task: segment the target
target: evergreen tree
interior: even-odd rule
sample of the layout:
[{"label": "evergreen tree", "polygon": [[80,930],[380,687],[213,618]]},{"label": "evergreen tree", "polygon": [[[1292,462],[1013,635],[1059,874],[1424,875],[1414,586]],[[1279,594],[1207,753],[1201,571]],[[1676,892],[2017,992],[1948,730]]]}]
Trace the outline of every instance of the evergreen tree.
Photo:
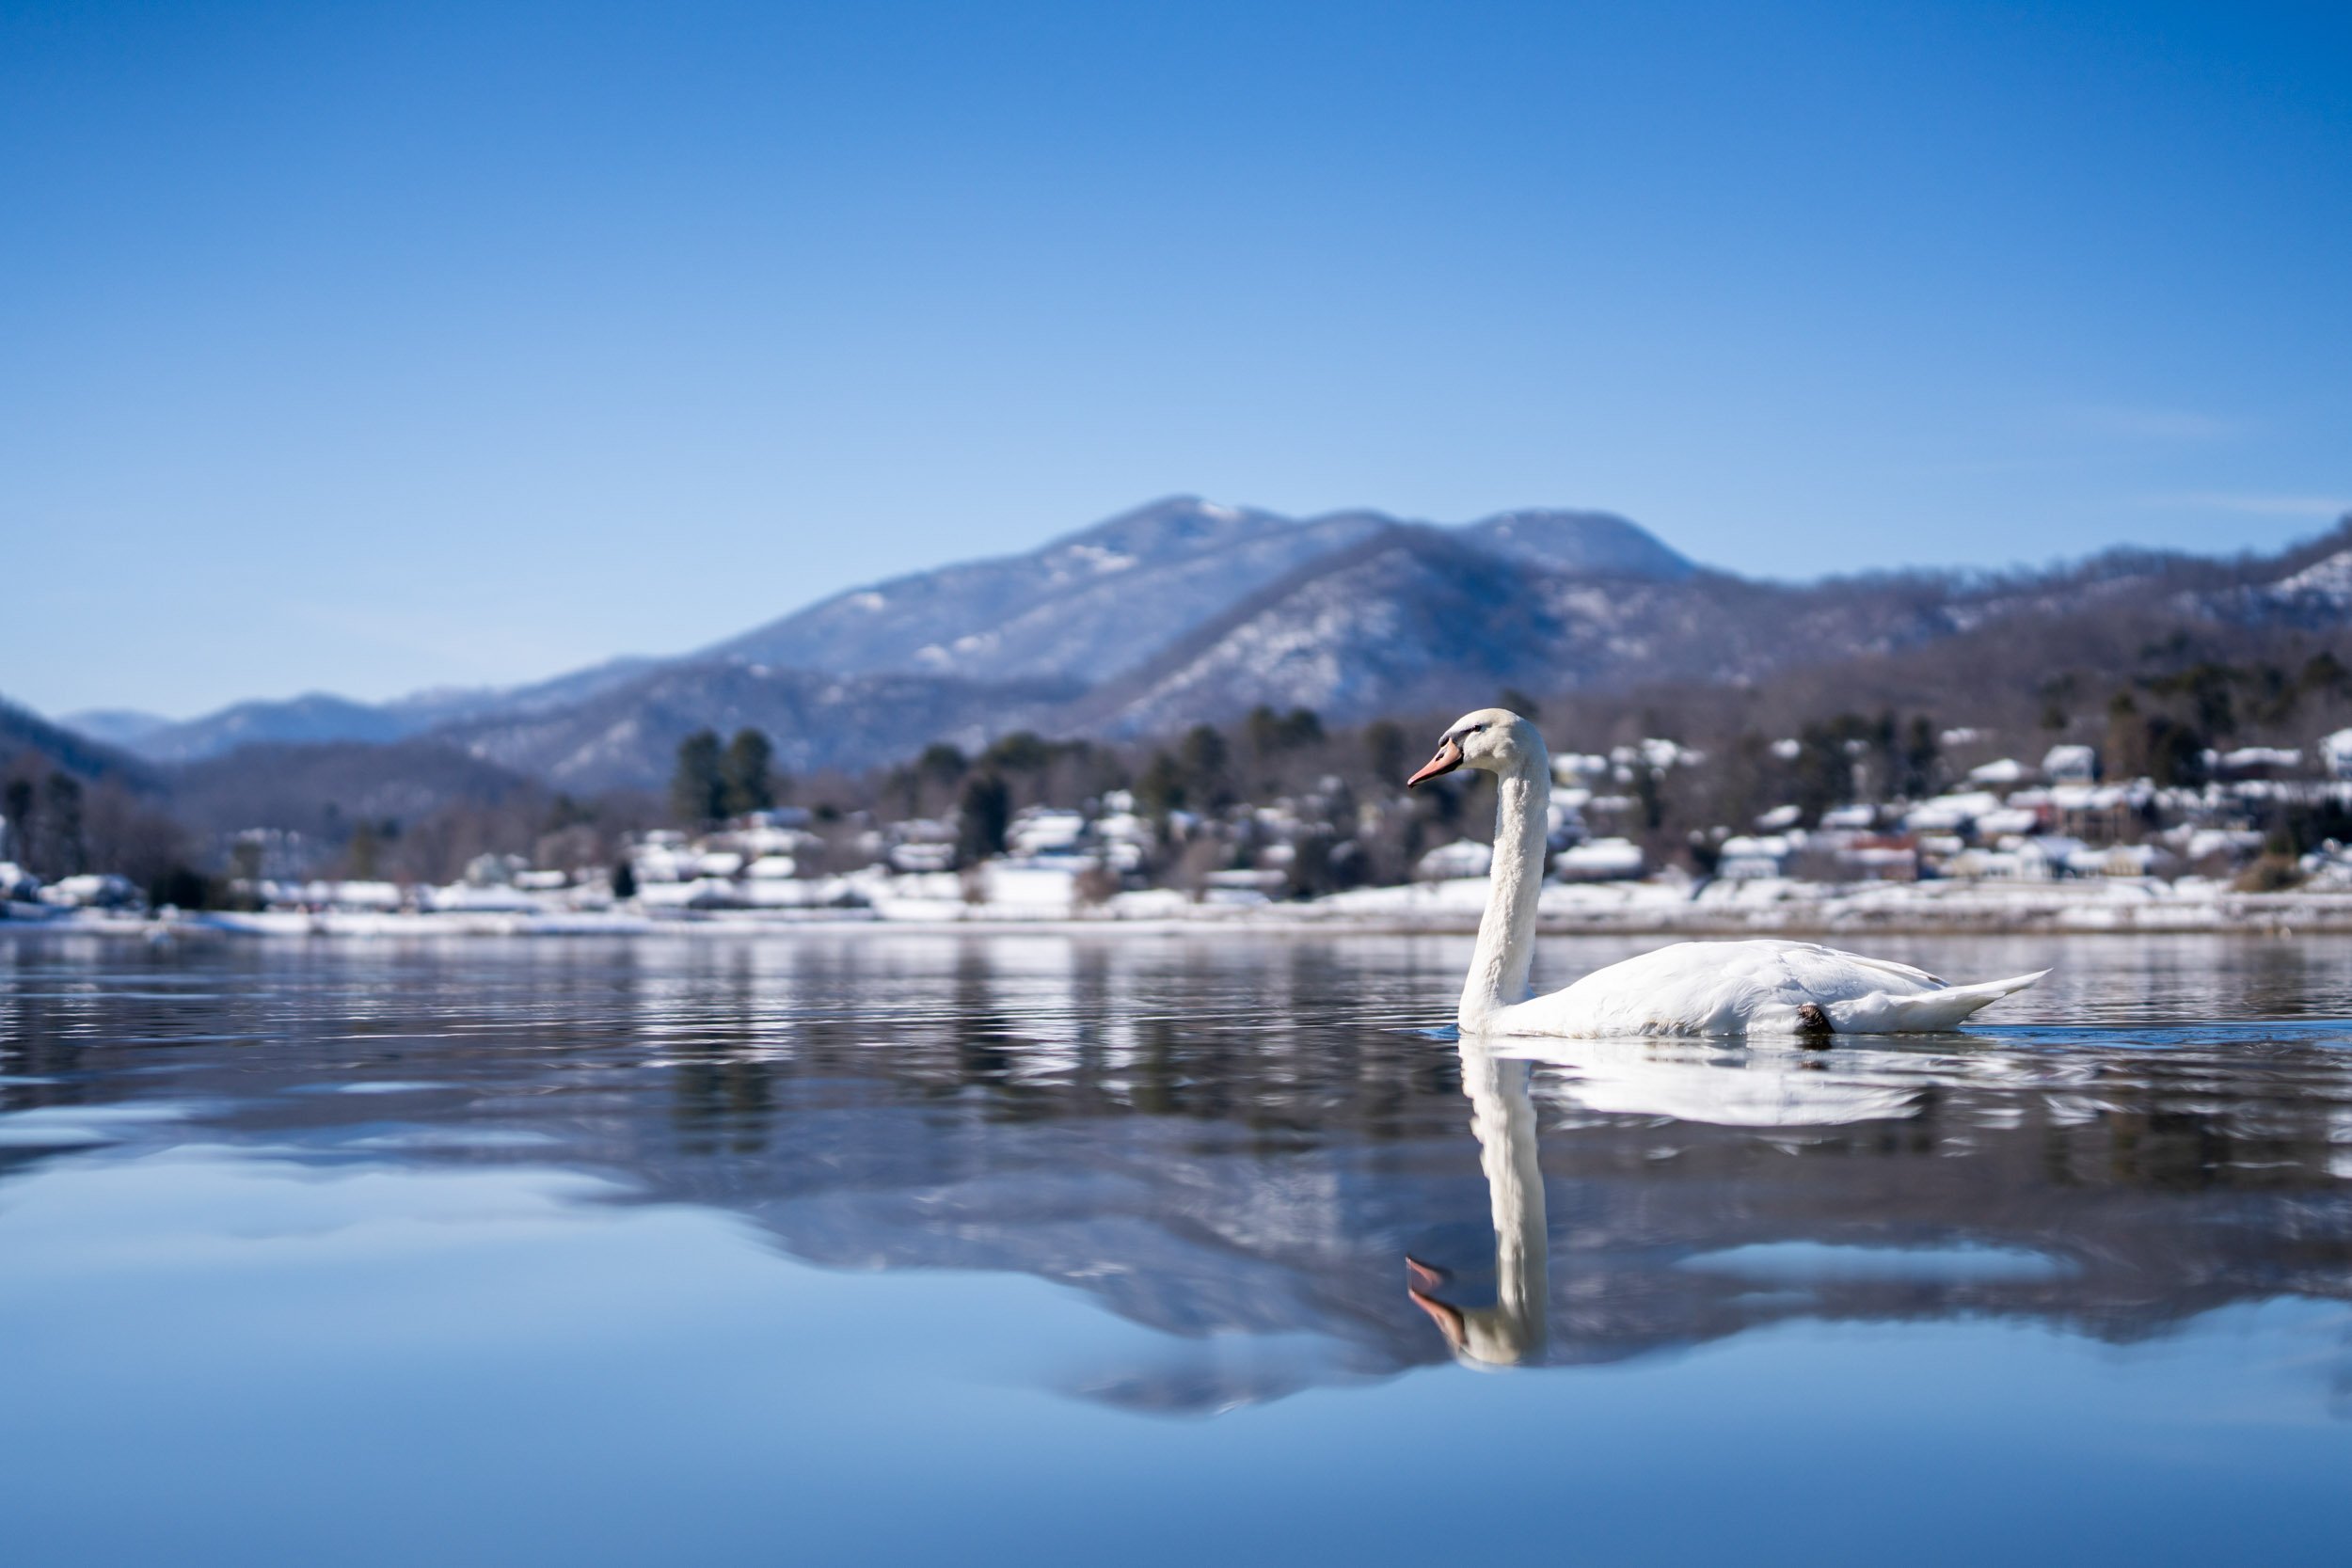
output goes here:
[{"label": "evergreen tree", "polygon": [[53,770],[44,784],[42,814],[47,822],[46,847],[51,877],[77,875],[87,869],[83,819],[83,793],[81,784],[69,774]]},{"label": "evergreen tree", "polygon": [[1214,810],[1227,803],[1231,797],[1228,773],[1229,748],[1222,735],[1214,727],[1205,723],[1196,725],[1184,735],[1179,751],[1184,776],[1186,795],[1197,810]]},{"label": "evergreen tree", "polygon": [[29,870],[33,857],[33,834],[35,823],[35,788],[28,779],[17,778],[9,780],[5,788],[5,813],[8,828],[8,856]]},{"label": "evergreen tree", "polygon": [[1004,853],[1006,834],[1010,819],[1010,796],[1004,780],[991,770],[972,774],[965,782],[959,803],[957,828],[957,853],[960,863],[969,864]]},{"label": "evergreen tree", "polygon": [[1375,780],[1384,786],[1401,786],[1406,776],[1409,750],[1406,735],[1401,725],[1391,720],[1382,719],[1368,725],[1363,733],[1366,762]]},{"label": "evergreen tree", "polygon": [[731,816],[770,809],[776,803],[771,769],[772,747],[764,733],[749,727],[739,730],[729,744],[721,765],[722,780],[722,815]]},{"label": "evergreen tree", "polygon": [[1133,792],[1137,808],[1143,816],[1163,823],[1171,811],[1184,809],[1186,802],[1183,766],[1167,751],[1158,751],[1135,782]]},{"label": "evergreen tree", "polygon": [[374,824],[363,818],[354,831],[348,846],[347,856],[349,876],[354,879],[372,880],[377,877],[380,847]]},{"label": "evergreen tree", "polygon": [[1261,764],[1266,762],[1281,749],[1281,719],[1270,705],[1259,705],[1251,709],[1244,720],[1244,730],[1253,760]]},{"label": "evergreen tree", "polygon": [[670,791],[671,815],[681,827],[697,828],[723,816],[724,805],[721,740],[714,731],[706,729],[691,734],[679,743]]},{"label": "evergreen tree", "polygon": [[1935,792],[1941,768],[1940,743],[1935,727],[1930,718],[1921,714],[1911,721],[1902,757],[1902,778],[1899,793],[1911,800],[1925,799]]},{"label": "evergreen tree", "polygon": [[1009,733],[998,738],[982,753],[981,763],[1001,771],[1018,773],[1038,773],[1049,767],[1054,759],[1054,746],[1032,731],[1023,730]]}]

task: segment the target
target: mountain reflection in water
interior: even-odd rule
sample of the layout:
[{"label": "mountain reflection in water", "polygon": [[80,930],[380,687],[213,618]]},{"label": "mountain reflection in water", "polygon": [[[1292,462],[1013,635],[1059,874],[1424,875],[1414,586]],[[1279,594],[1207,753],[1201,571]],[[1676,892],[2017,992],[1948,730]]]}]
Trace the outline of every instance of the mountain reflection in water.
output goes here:
[{"label": "mountain reflection in water", "polygon": [[[644,1201],[689,1203],[745,1217],[789,1257],[834,1268],[1010,1271],[1061,1282],[1158,1335],[1152,1349],[1055,1372],[1069,1392],[1137,1409],[1202,1412],[1459,1357],[1477,1365],[1610,1363],[1796,1319],[1898,1321],[1998,1315],[2121,1342],[2158,1334],[2213,1307],[2284,1295],[2352,1297],[2352,958],[2330,945],[2219,940],[1884,942],[1888,955],[1993,974],[2059,962],[2058,974],[1974,1033],[1811,1050],[1717,1042],[1573,1042],[1499,1053],[1426,1032],[1450,1007],[1465,944],[1442,939],[917,937],[854,931],[756,940],[116,947],[52,939],[0,943],[0,1182],[89,1153],[211,1142],[319,1165],[557,1167],[600,1177]],[[1538,974],[1555,982],[1644,944],[1552,941]]]}]

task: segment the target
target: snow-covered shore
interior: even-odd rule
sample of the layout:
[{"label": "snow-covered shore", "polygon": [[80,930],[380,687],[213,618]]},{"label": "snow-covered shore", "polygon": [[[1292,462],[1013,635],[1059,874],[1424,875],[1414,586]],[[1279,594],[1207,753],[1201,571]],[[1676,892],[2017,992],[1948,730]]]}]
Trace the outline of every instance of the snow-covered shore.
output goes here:
[{"label": "snow-covered shore", "polygon": [[[738,937],[806,928],[961,929],[1001,927],[1176,932],[1191,930],[1467,932],[1475,928],[1487,891],[1484,878],[1343,892],[1311,902],[1201,898],[1169,891],[1124,893],[1094,905],[1048,898],[973,902],[923,888],[854,907],[702,911],[674,909],[203,911],[147,916],[89,911],[59,911],[0,921],[0,935],[71,932],[153,938],[183,934],[241,938],[664,935]],[[1766,878],[1693,883],[1668,879],[1547,886],[1540,906],[1541,928],[1549,933],[1729,935],[2051,931],[2352,933],[2352,891],[2237,892],[2212,880],[2104,878],[2033,883],[1963,881],[1817,883]]]}]

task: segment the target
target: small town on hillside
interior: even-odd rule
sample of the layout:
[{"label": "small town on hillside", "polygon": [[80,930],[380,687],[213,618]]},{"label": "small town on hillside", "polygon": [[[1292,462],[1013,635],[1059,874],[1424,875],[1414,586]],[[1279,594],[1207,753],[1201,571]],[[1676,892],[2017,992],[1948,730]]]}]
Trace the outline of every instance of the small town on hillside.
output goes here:
[{"label": "small town on hillside", "polygon": [[[1455,927],[1476,918],[1489,861],[1483,809],[1455,780],[1417,796],[1375,787],[1411,751],[1393,723],[1327,737],[1311,714],[1260,712],[1232,738],[1201,725],[1120,786],[1090,791],[1056,760],[1102,761],[1087,748],[1009,736],[973,759],[939,745],[865,791],[896,800],[897,810],[781,803],[761,736],[697,734],[682,743],[670,798],[672,823],[600,835],[577,824],[540,834],[534,853],[482,851],[445,883],[373,875],[366,832],[340,875],[303,874],[312,849],[283,830],[247,830],[230,847],[230,874],[181,905],[117,871],[85,869],[42,881],[16,856],[0,863],[8,919],[115,924],[139,919],[249,932],[458,927],[554,932],[808,920],[961,921],[1338,919]],[[2296,747],[2256,746],[2159,757],[2157,769],[2115,777],[2098,747],[2073,741],[1960,766],[1943,760],[1997,750],[1993,735],[1880,724],[1815,727],[1765,748],[1800,793],[1736,820],[1682,828],[1724,762],[1664,737],[1553,757],[1545,914],[1624,925],[1802,925],[1840,910],[1897,920],[1994,908],[2014,920],[2036,905],[2079,923],[2200,924],[2228,896],[2352,892],[2352,728]],[[1248,793],[1247,758],[1325,760],[1352,742],[1361,766]],[[16,788],[5,844],[20,850],[41,802]]]}]

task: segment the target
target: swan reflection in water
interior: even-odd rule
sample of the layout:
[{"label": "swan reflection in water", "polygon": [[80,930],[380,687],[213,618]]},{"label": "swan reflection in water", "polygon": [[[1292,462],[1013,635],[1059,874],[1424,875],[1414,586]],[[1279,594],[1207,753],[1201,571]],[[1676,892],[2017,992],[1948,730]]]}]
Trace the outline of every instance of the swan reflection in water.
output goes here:
[{"label": "swan reflection in water", "polygon": [[1467,1037],[1460,1043],[1462,1082],[1472,1106],[1471,1129],[1481,1148],[1481,1164],[1488,1186],[1496,1244],[1496,1303],[1490,1307],[1461,1308],[1439,1300],[1430,1292],[1446,1281],[1444,1272],[1407,1257],[1408,1297],[1432,1319],[1458,1356],[1475,1365],[1510,1366],[1541,1356],[1548,1321],[1548,1241],[1545,1196],[1531,1085],[1533,1061],[1504,1056],[1487,1044]]},{"label": "swan reflection in water", "polygon": [[1463,1037],[1458,1044],[1462,1078],[1489,1194],[1496,1249],[1496,1300],[1490,1307],[1461,1307],[1438,1298],[1447,1272],[1407,1256],[1407,1297],[1430,1317],[1463,1363],[1486,1368],[1540,1361],[1548,1334],[1549,1255],[1545,1188],[1539,1163],[1533,1076],[1538,1063],[1559,1069],[1562,1097],[1589,1111],[1747,1128],[1839,1125],[1915,1115],[1920,1092],[1916,1085],[1864,1068],[1834,1068],[1821,1057],[1800,1050],[1643,1037],[1534,1042]]}]

